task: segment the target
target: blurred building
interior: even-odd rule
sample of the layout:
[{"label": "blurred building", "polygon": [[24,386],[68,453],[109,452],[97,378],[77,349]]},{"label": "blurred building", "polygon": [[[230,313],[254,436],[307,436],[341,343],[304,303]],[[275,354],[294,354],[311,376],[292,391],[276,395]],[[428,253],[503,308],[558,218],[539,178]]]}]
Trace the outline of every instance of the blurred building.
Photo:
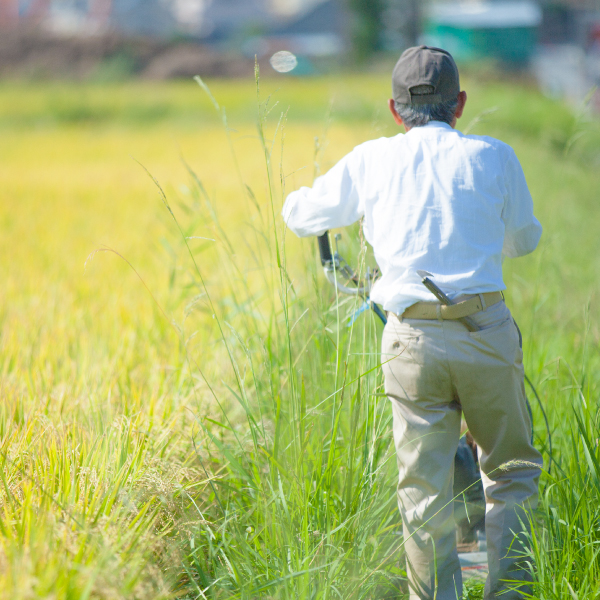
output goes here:
[{"label": "blurred building", "polygon": [[327,0],[298,13],[288,20],[272,28],[268,35],[281,39],[283,37],[293,50],[303,54],[324,55],[335,54],[342,51],[347,45],[348,21],[349,17],[344,0]]},{"label": "blurred building", "polygon": [[221,40],[249,31],[266,30],[273,24],[307,10],[325,0],[0,0],[0,27],[10,27],[35,23],[57,33],[75,33],[84,34],[107,29],[128,34],[167,37],[183,33],[194,37]]},{"label": "blurred building", "polygon": [[448,49],[459,61],[465,61],[490,58],[513,64],[526,64],[536,51],[538,30],[542,20],[542,9],[537,3],[530,0],[510,0],[506,1],[455,2],[433,5],[426,21],[425,38],[428,43]]},{"label": "blurred building", "polygon": [[128,72],[156,78],[183,77],[195,73],[212,73],[221,68],[231,74],[242,72],[247,64],[253,65],[255,56],[266,63],[276,52],[287,51],[297,55],[295,73],[306,74],[315,71],[313,60],[340,55],[347,46],[346,32],[348,28],[346,0],[0,0],[0,70],[10,72],[38,70],[49,75],[67,73],[80,77],[97,72]]},{"label": "blurred building", "polygon": [[267,56],[279,51],[288,51],[298,56],[300,63],[296,72],[311,72],[311,60],[338,55],[348,49],[349,14],[344,0],[324,0],[307,6],[294,13],[279,17],[271,22],[269,27],[259,34],[247,38],[240,49],[248,56]]},{"label": "blurred building", "polygon": [[204,5],[201,25],[196,33],[199,37],[212,42],[224,42],[228,40],[237,40],[266,31],[277,17],[270,0],[209,0]]},{"label": "blurred building", "polygon": [[286,50],[307,56],[331,55],[339,52],[345,47],[345,36],[347,29],[347,12],[345,8],[346,0],[205,0],[201,23],[195,34],[204,42],[217,45],[223,48],[236,49],[249,56],[263,56],[274,50]]},{"label": "blurred building", "polygon": [[[5,23],[11,27],[20,26],[28,27],[34,25],[56,34],[79,35],[86,35],[105,31],[109,29],[121,31],[125,34],[160,36],[169,35],[176,26],[177,5],[183,0],[166,1],[162,0],[0,0],[0,24]],[[10,22],[1,18],[5,13],[11,15]],[[203,0],[188,0],[199,2]]]}]

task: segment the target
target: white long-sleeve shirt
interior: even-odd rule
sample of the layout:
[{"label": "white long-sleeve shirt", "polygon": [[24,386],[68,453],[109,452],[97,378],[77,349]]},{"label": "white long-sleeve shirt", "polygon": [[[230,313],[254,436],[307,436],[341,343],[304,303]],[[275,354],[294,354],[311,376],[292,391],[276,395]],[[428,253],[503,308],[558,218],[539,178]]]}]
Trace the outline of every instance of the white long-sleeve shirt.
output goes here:
[{"label": "white long-sleeve shirt", "polygon": [[372,290],[371,299],[397,315],[417,301],[433,301],[434,297],[422,284],[416,270],[425,270],[433,274],[433,281],[451,298],[461,295],[503,290],[502,256],[517,257],[533,252],[538,243],[543,229],[533,214],[533,204],[520,163],[511,147],[495,138],[465,135],[444,123],[435,121],[391,138],[380,138],[359,145],[335,165],[329,172],[315,180],[312,188],[303,187],[288,196],[281,213],[289,228],[300,237],[319,235],[331,228],[348,226],[364,216],[364,233],[373,250],[382,275]]}]

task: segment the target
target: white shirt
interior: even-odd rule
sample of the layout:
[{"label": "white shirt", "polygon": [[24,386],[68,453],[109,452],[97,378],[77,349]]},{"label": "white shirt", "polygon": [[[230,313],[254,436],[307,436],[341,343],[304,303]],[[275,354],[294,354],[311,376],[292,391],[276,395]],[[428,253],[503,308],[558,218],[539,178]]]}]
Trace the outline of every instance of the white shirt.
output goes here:
[{"label": "white shirt", "polygon": [[382,275],[372,290],[370,299],[398,315],[417,301],[436,301],[423,285],[416,270],[425,270],[433,274],[433,281],[451,298],[464,294],[475,294],[505,289],[502,274],[502,256],[517,257],[533,252],[540,239],[542,228],[533,214],[533,204],[521,166],[512,148],[495,138],[465,135],[444,123],[435,121],[394,137],[369,141],[356,147],[327,173],[315,180],[312,188],[303,187],[288,196],[281,213],[289,228],[300,237],[319,235],[332,228],[348,226],[364,216],[364,233],[373,250]]}]

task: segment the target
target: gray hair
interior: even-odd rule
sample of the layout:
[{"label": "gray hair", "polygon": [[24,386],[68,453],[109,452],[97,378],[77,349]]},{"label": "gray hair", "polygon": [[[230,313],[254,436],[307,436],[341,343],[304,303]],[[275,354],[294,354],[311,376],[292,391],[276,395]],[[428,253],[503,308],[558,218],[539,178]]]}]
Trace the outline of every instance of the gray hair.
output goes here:
[{"label": "gray hair", "polygon": [[[453,99],[440,102],[436,104],[404,104],[395,102],[395,109],[405,125],[410,128],[414,127],[423,126],[432,121],[440,121],[449,124],[453,122],[458,103],[458,99]],[[411,93],[417,95],[429,93],[430,86],[423,85],[411,89]]]}]

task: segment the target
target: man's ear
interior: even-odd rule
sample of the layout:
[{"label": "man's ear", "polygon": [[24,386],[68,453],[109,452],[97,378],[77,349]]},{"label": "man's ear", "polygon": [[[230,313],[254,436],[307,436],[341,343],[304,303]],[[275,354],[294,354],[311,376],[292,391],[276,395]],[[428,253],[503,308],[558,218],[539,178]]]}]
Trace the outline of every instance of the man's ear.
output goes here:
[{"label": "man's ear", "polygon": [[459,119],[462,116],[467,99],[467,95],[465,91],[460,91],[458,95],[457,101],[457,106],[455,114],[455,119]]},{"label": "man's ear", "polygon": [[402,126],[408,131],[402,119],[396,111],[394,99],[389,99],[388,101],[388,105],[390,112],[391,112],[395,122],[399,125]]}]

